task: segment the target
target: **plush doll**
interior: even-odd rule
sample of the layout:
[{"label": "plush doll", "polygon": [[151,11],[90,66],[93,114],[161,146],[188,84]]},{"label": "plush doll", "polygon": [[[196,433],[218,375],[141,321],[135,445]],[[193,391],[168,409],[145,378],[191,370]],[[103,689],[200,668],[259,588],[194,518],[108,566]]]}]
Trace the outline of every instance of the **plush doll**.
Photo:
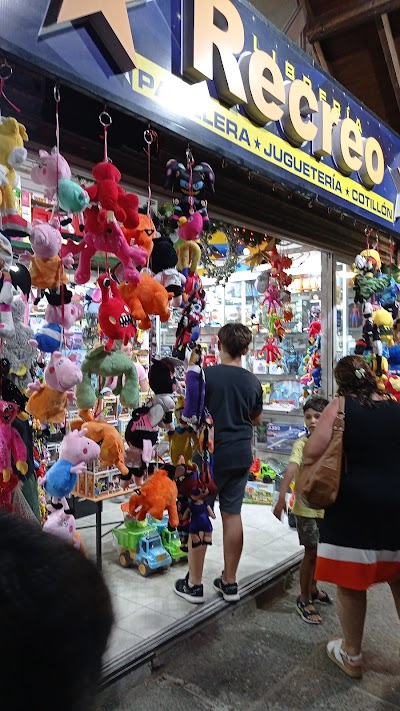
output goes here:
[{"label": "plush doll", "polygon": [[178,260],[178,256],[171,240],[168,236],[158,233],[157,232],[153,240],[153,249],[150,258],[149,266],[154,274],[158,274],[166,269],[172,269],[176,267]]},{"label": "plush doll", "polygon": [[179,221],[179,241],[176,246],[178,257],[178,268],[186,277],[191,273],[196,272],[201,256],[201,250],[196,241],[199,236],[203,226],[203,220],[199,212],[195,212],[187,218],[181,218]]},{"label": "plush doll", "polygon": [[200,327],[203,317],[203,313],[205,306],[205,294],[204,290],[200,290],[191,296],[188,301],[182,312],[181,318],[178,324],[176,332],[176,338],[173,351],[173,355],[179,359],[184,360],[186,352],[186,348],[188,344],[197,341],[200,335]]},{"label": "plush doll", "polygon": [[274,283],[270,283],[267,288],[261,305],[263,306],[268,303],[267,314],[273,313],[274,314],[279,313],[280,308],[282,307],[282,303],[279,297],[279,290]]},{"label": "plush doll", "polygon": [[309,327],[308,332],[308,336],[309,340],[314,340],[321,332],[321,328],[322,328],[320,319],[315,321],[312,321]]},{"label": "plush doll", "polygon": [[164,416],[160,425],[168,430],[173,430],[173,416],[175,405],[172,395],[176,390],[176,380],[174,374],[175,368],[178,364],[177,359],[165,358],[161,359],[153,357],[149,373],[149,383],[154,395],[152,399],[153,404],[160,403],[164,411]]},{"label": "plush doll", "polygon": [[390,371],[398,374],[400,371],[400,345],[396,344],[389,348],[389,363]]},{"label": "plush doll", "polygon": [[202,362],[202,348],[200,344],[196,344],[193,348],[188,348],[187,360],[188,362],[186,373],[186,393],[184,409],[180,419],[196,430],[201,423],[204,411],[205,395],[205,379],[204,372],[201,366]]},{"label": "plush doll", "polygon": [[11,338],[15,335],[15,331],[12,313],[13,289],[11,276],[9,272],[3,270],[2,275],[3,282],[0,291],[0,339]]},{"label": "plush doll", "polygon": [[376,356],[377,372],[378,377],[382,377],[382,360],[383,350],[380,335],[380,331],[378,325],[373,322],[373,308],[370,302],[366,302],[363,309],[364,323],[363,327],[362,338],[357,341],[355,348],[355,355],[364,355],[365,351],[370,351]]},{"label": "plush doll", "polygon": [[101,468],[116,467],[124,477],[128,473],[128,469],[125,465],[124,460],[124,443],[122,437],[113,425],[103,420],[94,418],[90,411],[79,410],[79,415],[83,420],[71,420],[70,425],[71,431],[78,429],[85,428],[87,437],[100,445],[100,464]]},{"label": "plush doll", "polygon": [[141,272],[139,282],[135,284],[131,283],[123,282],[119,288],[122,299],[128,304],[133,318],[139,321],[139,328],[143,331],[152,327],[152,323],[149,317],[151,315],[159,315],[161,322],[165,322],[169,320],[171,313],[169,306],[170,295],[162,285],[147,273]]},{"label": "plush doll", "polygon": [[122,340],[125,347],[131,339],[136,337],[137,331],[136,327],[133,322],[130,308],[121,296],[120,292],[116,283],[107,272],[99,277],[98,282],[102,296],[102,302],[98,311],[99,324],[103,334],[107,336],[108,340],[105,346],[106,351],[112,350],[115,340]]},{"label": "plush doll", "polygon": [[197,446],[197,437],[193,429],[181,420],[185,405],[185,398],[181,395],[177,397],[175,408],[175,428],[173,432],[168,432],[167,436],[169,440],[171,462],[175,466],[179,465],[183,457],[186,466],[193,467],[193,456]]},{"label": "plush doll", "polygon": [[185,276],[174,268],[168,268],[160,272],[154,276],[154,279],[160,283],[165,288],[167,292],[173,295],[172,302],[172,306],[177,307],[181,306],[181,296],[187,280]]},{"label": "plush doll", "polygon": [[178,526],[179,521],[176,504],[177,495],[178,493],[176,483],[170,480],[167,471],[162,469],[157,469],[142,486],[140,494],[135,493],[130,498],[128,503],[121,506],[122,510],[128,512],[131,518],[135,518],[138,521],[144,521],[147,514],[158,520],[162,520],[164,516],[164,511],[167,510],[168,514],[168,522],[170,529],[174,529]]},{"label": "plush doll", "polygon": [[165,187],[174,189],[176,184],[182,194],[180,198],[173,201],[174,209],[172,220],[176,225],[181,217],[189,218],[193,211],[198,211],[202,218],[203,223],[202,227],[205,231],[209,229],[209,219],[207,209],[207,201],[204,199],[207,189],[214,194],[215,175],[210,165],[204,162],[196,165],[192,164],[186,167],[174,159],[170,159],[167,164],[167,177]]},{"label": "plush doll", "polygon": [[30,241],[33,249],[34,255],[32,255],[28,252],[23,253],[20,258],[21,261],[30,264],[30,272],[32,285],[44,289],[56,289],[68,282],[64,267],[71,268],[73,264],[73,257],[71,252],[67,252],[61,259],[59,255],[62,242],[62,238],[60,230],[60,222],[58,218],[54,217],[48,222],[42,222],[39,220],[33,220],[33,228],[30,237]]},{"label": "plush doll", "polygon": [[18,472],[24,475],[28,472],[27,457],[27,449],[20,435],[12,425],[18,413],[18,406],[14,403],[4,401],[0,399],[0,473],[4,482],[9,482],[12,474],[12,464],[14,464]]},{"label": "plush doll", "polygon": [[[100,376],[103,380],[99,388],[100,392],[104,384],[106,379],[117,377],[117,386],[114,391],[115,394],[120,395],[120,400],[123,407],[133,408],[137,407],[139,398],[138,379],[137,370],[134,363],[125,355],[119,351],[106,351],[104,346],[99,346],[88,352],[82,364],[83,380],[76,386],[76,396],[79,409],[86,410],[92,409],[98,400],[92,382],[92,375]],[[125,381],[123,384],[123,377],[125,374]]]},{"label": "plush doll", "polygon": [[138,216],[139,221],[137,227],[133,229],[129,229],[124,227],[122,229],[124,235],[129,246],[138,246],[144,249],[149,258],[153,250],[153,239],[156,234],[156,229],[151,216],[146,213],[145,215],[139,211]]},{"label": "plush doll", "polygon": [[109,221],[114,219],[123,224],[126,228],[133,229],[137,227],[139,223],[138,209],[139,203],[138,197],[133,194],[127,194],[119,184],[121,178],[121,174],[114,164],[104,161],[93,167],[92,174],[97,183],[87,187],[87,192],[91,203],[97,207],[97,212],[93,210],[90,214],[90,226],[87,224],[87,229],[92,232],[102,234],[105,221]]},{"label": "plush doll", "polygon": [[57,194],[58,188],[58,199],[60,208],[67,213],[81,213],[89,206],[90,200],[88,193],[82,186],[71,180],[71,171],[68,163],[64,157],[58,152],[55,146],[50,154],[44,150],[39,151],[40,163],[31,170],[31,179],[37,184],[45,186],[45,196],[48,200],[53,201]]},{"label": "plush doll", "polygon": [[30,231],[30,226],[18,213],[16,206],[14,188],[16,184],[17,176],[16,170],[20,168],[27,159],[27,151],[24,147],[24,141],[28,141],[28,137],[25,127],[14,118],[9,117],[3,120],[0,124],[0,165],[7,168],[0,183],[0,208],[2,231],[9,236],[21,236],[28,235]]},{"label": "plush doll", "polygon": [[74,296],[73,292],[62,285],[60,290],[45,291],[44,295],[48,302],[48,306],[45,313],[45,320],[49,323],[58,324],[62,326],[67,330],[71,328],[76,322],[82,320],[84,316],[84,307],[80,300],[80,296]]},{"label": "plush doll", "polygon": [[45,384],[36,381],[28,386],[29,400],[25,410],[42,423],[62,424],[65,422],[67,402],[74,402],[74,396],[72,390],[76,385],[82,381],[82,372],[76,363],[77,357],[75,353],[67,358],[57,351],[52,354],[49,364],[46,367],[44,372],[45,378]]},{"label": "plush doll", "polygon": [[400,377],[396,375],[390,375],[386,380],[384,384],[385,386],[385,391],[389,393],[392,397],[398,401],[400,401]]},{"label": "plush doll", "polygon": [[392,316],[390,312],[384,308],[380,308],[373,312],[372,317],[373,322],[379,329],[380,340],[388,346],[389,348],[394,345],[393,330],[393,320]]},{"label": "plush doll", "polygon": [[265,344],[260,351],[259,354],[261,357],[265,352],[265,359],[268,364],[273,363],[277,361],[280,361],[282,357],[279,348],[276,346],[275,341],[271,333],[266,339]]},{"label": "plush doll", "polygon": [[28,326],[24,325],[24,318],[26,305],[22,299],[18,297],[12,301],[12,314],[15,332],[13,336],[6,339],[3,343],[2,355],[9,361],[9,376],[21,390],[25,389],[31,380],[30,371],[36,358],[36,347],[30,343],[34,336],[32,329]]},{"label": "plush doll", "polygon": [[125,454],[125,463],[129,469],[130,476],[134,476],[136,485],[139,486],[143,483],[144,477],[148,473],[148,468],[153,456],[153,448],[157,442],[159,426],[163,419],[164,415],[164,409],[160,403],[154,403],[150,401],[145,405],[134,410],[125,432],[125,439],[128,445],[128,449]]},{"label": "plush doll", "polygon": [[48,470],[43,480],[39,482],[44,488],[47,494],[52,497],[52,503],[54,506],[54,499],[60,501],[69,496],[75,487],[78,475],[84,471],[89,463],[97,459],[100,453],[100,446],[87,437],[86,429],[82,429],[73,431],[65,436],[61,444],[59,452],[59,458]]},{"label": "plush doll", "polygon": [[10,364],[7,358],[1,356],[0,361],[0,398],[5,401],[15,403],[18,408],[18,413],[17,417],[22,420],[28,419],[28,415],[26,414],[25,409],[28,399],[21,391],[17,385],[9,378]]},{"label": "plush doll", "polygon": [[64,255],[71,253],[75,256],[80,254],[79,265],[75,274],[74,280],[76,284],[85,284],[90,280],[91,260],[98,250],[99,251],[113,254],[121,261],[123,268],[124,279],[129,282],[136,283],[139,281],[139,273],[135,266],[144,266],[147,261],[147,252],[142,248],[128,245],[119,225],[116,221],[102,223],[102,229],[97,228],[97,233],[86,231],[83,240],[78,244],[70,240],[62,247],[61,254]]},{"label": "plush doll", "polygon": [[44,353],[54,353],[62,348],[62,327],[58,324],[48,323],[50,324],[45,323],[35,335],[35,337],[29,341],[29,345],[38,349]]},{"label": "plush doll", "polygon": [[186,510],[183,515],[183,519],[190,517],[189,532],[192,548],[198,547],[201,545],[212,545],[212,533],[213,529],[210,518],[217,518],[207,502],[208,497],[217,493],[217,488],[212,478],[207,483],[203,482],[197,474],[193,474],[191,478],[187,479],[180,488],[180,494],[188,493],[188,505]]}]

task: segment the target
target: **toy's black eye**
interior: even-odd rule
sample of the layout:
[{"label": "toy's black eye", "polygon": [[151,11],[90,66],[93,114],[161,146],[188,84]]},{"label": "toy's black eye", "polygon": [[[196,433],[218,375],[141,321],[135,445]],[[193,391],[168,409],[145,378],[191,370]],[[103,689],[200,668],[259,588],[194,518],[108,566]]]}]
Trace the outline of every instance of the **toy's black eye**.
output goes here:
[{"label": "toy's black eye", "polygon": [[103,286],[108,289],[109,287],[110,289],[111,282],[110,278],[105,278],[103,282]]}]

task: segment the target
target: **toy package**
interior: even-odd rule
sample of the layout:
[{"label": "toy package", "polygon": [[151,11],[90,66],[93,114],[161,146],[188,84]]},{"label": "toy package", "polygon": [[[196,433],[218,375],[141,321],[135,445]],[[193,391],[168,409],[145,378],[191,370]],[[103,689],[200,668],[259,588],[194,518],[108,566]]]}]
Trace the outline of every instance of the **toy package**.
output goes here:
[{"label": "toy package", "polygon": [[270,450],[274,450],[281,453],[290,453],[294,443],[294,441],[306,433],[303,426],[292,424],[286,424],[271,422],[269,422],[266,427],[267,431],[267,448]]}]

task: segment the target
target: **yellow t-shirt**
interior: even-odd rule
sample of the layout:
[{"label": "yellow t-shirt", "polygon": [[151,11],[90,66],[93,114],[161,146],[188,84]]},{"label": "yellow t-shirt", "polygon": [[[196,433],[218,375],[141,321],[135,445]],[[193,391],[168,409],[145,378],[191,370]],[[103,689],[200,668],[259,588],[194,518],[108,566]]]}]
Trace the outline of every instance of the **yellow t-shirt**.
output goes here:
[{"label": "yellow t-shirt", "polygon": [[[292,510],[295,515],[310,518],[324,518],[324,509],[315,510],[317,509],[311,509],[303,505],[295,498],[295,502]],[[291,454],[289,459],[289,463],[294,463],[301,467],[303,459],[303,451],[308,437],[302,437],[297,439],[293,446]]]}]

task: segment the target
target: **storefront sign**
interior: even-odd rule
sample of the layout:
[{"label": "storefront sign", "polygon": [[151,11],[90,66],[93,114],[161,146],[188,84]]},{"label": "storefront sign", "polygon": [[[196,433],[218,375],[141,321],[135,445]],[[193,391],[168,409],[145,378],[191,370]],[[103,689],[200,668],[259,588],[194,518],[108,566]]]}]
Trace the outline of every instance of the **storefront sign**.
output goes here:
[{"label": "storefront sign", "polygon": [[[175,132],[226,157],[357,217],[400,234],[397,218],[400,214],[400,139],[258,13],[244,0],[137,0],[132,2],[101,0],[58,0],[49,4],[46,0],[36,0],[28,5],[22,0],[3,0],[0,9],[0,48],[35,63],[54,74]],[[113,39],[122,42],[136,68],[118,76],[96,41],[100,35],[103,45]],[[85,24],[64,26],[66,21],[72,22],[85,17]],[[108,44],[107,49],[118,63],[118,52]],[[107,25],[110,33],[106,36],[100,32]],[[201,159],[201,149],[196,149],[196,158]],[[53,30],[61,22],[62,32]]]}]

